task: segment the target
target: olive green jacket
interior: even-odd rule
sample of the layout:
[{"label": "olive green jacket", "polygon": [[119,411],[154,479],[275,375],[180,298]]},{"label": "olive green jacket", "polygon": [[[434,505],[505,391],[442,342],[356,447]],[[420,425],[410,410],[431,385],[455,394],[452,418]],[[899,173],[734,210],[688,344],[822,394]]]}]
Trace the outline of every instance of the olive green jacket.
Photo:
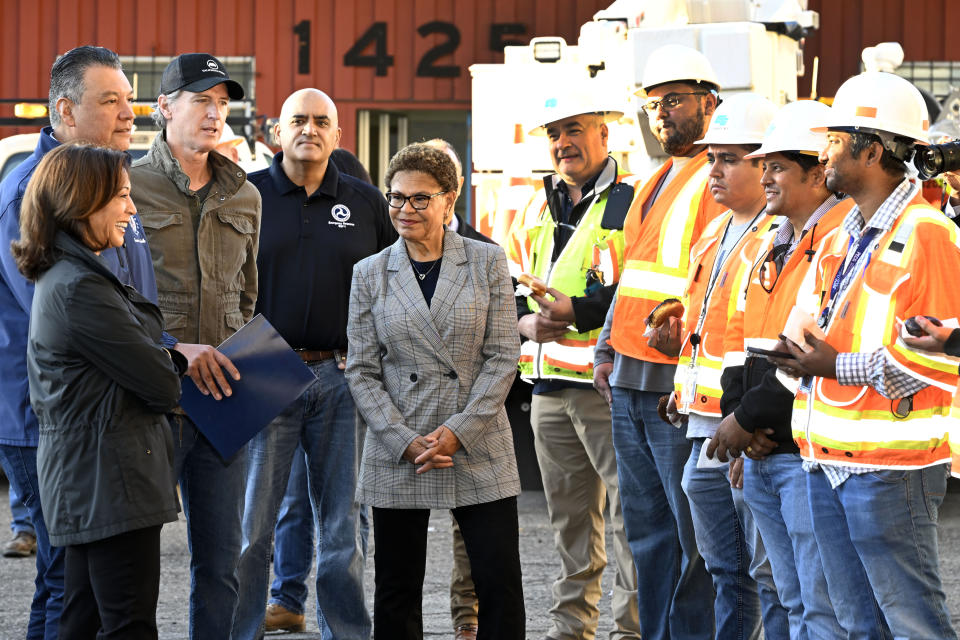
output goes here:
[{"label": "olive green jacket", "polygon": [[180,342],[218,345],[252,318],[257,296],[257,255],[261,216],[261,200],[258,190],[246,180],[246,174],[239,166],[216,152],[211,152],[208,159],[213,176],[209,193],[203,201],[189,190],[189,179],[181,169],[161,133],[156,138],[148,154],[134,163],[130,173],[132,197],[142,220],[152,255],[158,290],[158,304],[163,314],[165,330]]}]

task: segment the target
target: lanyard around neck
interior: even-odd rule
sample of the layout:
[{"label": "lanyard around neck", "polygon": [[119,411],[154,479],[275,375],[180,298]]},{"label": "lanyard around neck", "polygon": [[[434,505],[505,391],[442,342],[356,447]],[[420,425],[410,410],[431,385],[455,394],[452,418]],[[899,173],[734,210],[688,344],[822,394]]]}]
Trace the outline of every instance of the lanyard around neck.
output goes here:
[{"label": "lanyard around neck", "polygon": [[723,234],[718,240],[718,247],[710,272],[710,276],[695,330],[690,337],[692,346],[697,349],[701,339],[701,334],[711,297],[724,264],[728,261],[729,257],[733,255],[745,236],[755,225],[758,219],[764,215],[765,206],[755,216],[743,229],[736,241],[726,255],[722,256],[723,260],[718,264],[721,257],[722,246],[733,221],[732,217],[728,221]]},{"label": "lanyard around neck", "polygon": [[[847,254],[849,258],[839,269],[831,285],[829,301],[821,316],[821,328],[825,328],[835,308],[838,294],[849,287],[849,283],[859,262],[880,230],[876,227],[870,227],[865,231],[856,245],[856,249],[851,257],[850,250],[854,243],[854,238],[851,236],[848,242]],[[868,265],[872,256],[872,251],[866,255],[863,267],[864,271]],[[844,282],[847,282],[847,287],[843,287]]]}]

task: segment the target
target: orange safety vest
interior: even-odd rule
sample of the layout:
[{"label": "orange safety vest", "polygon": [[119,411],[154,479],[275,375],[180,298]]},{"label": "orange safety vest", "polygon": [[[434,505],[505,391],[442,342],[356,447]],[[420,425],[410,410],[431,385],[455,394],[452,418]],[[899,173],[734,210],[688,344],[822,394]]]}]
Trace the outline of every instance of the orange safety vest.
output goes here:
[{"label": "orange safety vest", "polygon": [[960,317],[960,297],[956,292],[955,277],[960,271],[960,239],[957,227],[938,210],[915,198],[900,214],[891,229],[875,240],[869,264],[835,301],[829,300],[831,285],[847,254],[849,235],[837,232],[822,254],[818,290],[822,298],[821,310],[831,303],[835,309],[825,330],[828,343],[841,353],[872,353],[882,348],[894,366],[929,384],[912,397],[912,410],[902,419],[892,413],[902,400],[884,397],[871,386],[844,386],[834,379],[814,377],[808,389],[801,387],[794,402],[792,433],[805,459],[859,466],[894,468],[920,468],[950,461],[948,436],[950,407],[957,385],[957,363],[947,356],[912,350],[897,336],[897,323],[915,315],[931,315],[944,320]]},{"label": "orange safety vest", "polygon": [[[750,275],[743,279],[747,284],[736,296],[736,308],[725,333],[723,368],[743,365],[745,358],[745,349],[748,345],[770,350],[776,345],[801,291],[816,296],[814,280],[817,273],[815,255],[841,225],[844,218],[854,205],[852,198],[845,198],[832,207],[806,233],[778,275],[774,264],[765,262],[781,224],[791,224],[785,217],[777,217],[765,235],[748,251],[741,251],[738,256]],[[819,298],[800,306],[809,309],[819,308]]]},{"label": "orange safety vest", "polygon": [[[682,412],[688,412],[683,409],[685,385],[694,383],[688,378],[695,373],[695,391],[690,399],[689,412],[711,417],[721,417],[720,401],[722,393],[720,381],[724,352],[724,338],[727,327],[736,307],[736,292],[743,290],[745,277],[748,271],[737,256],[740,252],[755,253],[756,247],[775,219],[767,215],[757,219],[746,231],[721,265],[713,287],[707,296],[707,290],[724,234],[733,215],[729,212],[714,219],[707,225],[692,251],[686,293],[683,300],[685,309],[681,351],[675,379],[676,401]],[[691,337],[696,332],[700,339],[695,353]]]},{"label": "orange safety vest", "polygon": [[697,240],[706,224],[725,209],[716,203],[707,188],[708,168],[705,150],[692,158],[657,196],[644,218],[642,209],[673,164],[672,157],[645,183],[634,198],[625,223],[625,267],[619,284],[611,331],[610,343],[617,352],[644,361],[676,365],[678,359],[666,356],[648,345],[644,336],[646,318],[654,307],[666,298],[681,298],[685,290],[690,257],[690,248]]}]

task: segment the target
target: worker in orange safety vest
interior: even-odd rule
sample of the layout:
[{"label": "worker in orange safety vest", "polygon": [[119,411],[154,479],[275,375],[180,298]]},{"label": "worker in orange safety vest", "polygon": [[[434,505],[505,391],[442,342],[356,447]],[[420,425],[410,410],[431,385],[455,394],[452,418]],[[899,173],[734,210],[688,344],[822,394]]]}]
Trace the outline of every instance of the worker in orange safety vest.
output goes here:
[{"label": "worker in orange safety vest", "polygon": [[[777,348],[789,351],[794,358],[773,358],[780,370],[799,380],[793,413],[793,435],[804,459],[812,523],[830,593],[840,593],[851,572],[864,571],[893,637],[954,638],[938,568],[937,513],[946,489],[950,406],[957,384],[957,364],[944,356],[911,349],[900,336],[900,322],[924,313],[946,321],[960,317],[960,302],[953,283],[960,268],[958,227],[919,197],[919,185],[905,177],[906,165],[919,145],[927,144],[928,114],[921,95],[906,79],[884,72],[865,72],[846,81],[838,90],[826,127],[828,143],[820,158],[825,162],[828,189],[848,193],[857,205],[844,219],[841,230],[822,251],[815,291],[820,304],[803,321],[790,324]],[[854,598],[831,598],[839,620],[869,618],[875,612],[859,607]]]},{"label": "worker in orange safety vest", "polygon": [[[721,408],[725,416],[707,450],[723,459],[744,452],[744,498],[762,538],[771,565],[780,601],[789,613],[790,637],[844,637],[848,634],[839,623],[830,600],[812,527],[806,488],[806,473],[802,470],[800,454],[790,432],[794,394],[779,381],[776,368],[762,356],[745,348],[773,350],[801,291],[813,293],[817,250],[838,232],[839,225],[854,204],[852,199],[832,193],[826,186],[824,168],[818,161],[819,152],[826,146],[826,134],[810,131],[830,115],[830,108],[819,102],[806,100],[788,104],[778,111],[761,147],[750,156],[763,158],[767,213],[774,224],[757,248],[740,256],[748,272],[746,289],[741,291],[725,335]],[[845,597],[860,599],[864,610],[878,610],[871,590],[861,574],[851,572]],[[877,615],[857,627],[855,621],[848,621],[856,637],[883,637],[882,616]],[[819,299],[800,306],[817,305]]]},{"label": "worker in orange safety vest", "polygon": [[709,193],[706,151],[694,146],[706,131],[718,103],[719,82],[709,60],[693,48],[667,44],[651,52],[644,70],[641,93],[651,129],[669,158],[637,192],[625,221],[625,263],[615,298],[595,348],[594,386],[611,403],[614,441],[626,534],[638,572],[639,617],[645,640],[713,637],[713,585],[697,547],[689,506],[681,488],[682,471],[692,449],[684,431],[662,422],[656,409],[659,397],[672,391],[677,359],[663,354],[646,343],[644,319],[663,299],[682,297],[686,284],[691,248],[709,222],[724,210]]},{"label": "worker in orange safety vest", "polygon": [[[682,475],[682,489],[688,498],[698,547],[713,580],[715,592],[714,612],[717,638],[751,637],[760,633],[761,613],[758,586],[749,572],[756,548],[758,564],[765,556],[753,520],[743,501],[739,476],[743,460],[735,460],[733,465],[705,460],[700,456],[720,422],[721,370],[725,332],[735,308],[736,292],[742,291],[745,270],[737,256],[742,252],[749,253],[774,219],[764,214],[765,202],[760,159],[745,157],[759,148],[776,108],[768,98],[752,93],[741,93],[728,98],[717,108],[706,135],[697,143],[706,149],[710,168],[708,185],[716,202],[730,209],[708,223],[692,250],[685,293],[682,299],[686,311],[682,323],[671,317],[653,333],[653,346],[667,356],[680,355],[668,414],[677,409],[686,421],[686,437],[693,444]],[[787,619],[767,570],[765,589],[761,588],[767,635],[778,635],[777,628],[786,634]]]}]

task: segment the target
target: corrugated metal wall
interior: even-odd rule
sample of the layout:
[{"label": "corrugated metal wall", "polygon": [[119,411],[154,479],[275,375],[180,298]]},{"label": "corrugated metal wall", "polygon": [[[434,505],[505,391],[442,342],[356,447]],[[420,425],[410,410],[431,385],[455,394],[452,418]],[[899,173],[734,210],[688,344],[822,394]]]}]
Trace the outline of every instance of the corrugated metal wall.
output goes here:
[{"label": "corrugated metal wall", "polygon": [[[807,40],[805,59],[808,72],[812,67],[813,55],[820,56],[818,90],[820,95],[831,96],[845,79],[860,71],[860,56],[862,48],[886,41],[898,41],[903,46],[906,61],[960,61],[960,38],[956,38],[956,29],[960,22],[960,3],[955,0],[809,0],[809,8],[820,12],[820,30]],[[799,82],[800,95],[810,95],[809,74]]]},{"label": "corrugated metal wall", "polygon": [[[331,94],[340,107],[345,147],[353,147],[355,131],[354,114],[358,108],[470,108],[469,64],[502,61],[502,54],[491,48],[491,29],[497,24],[520,24],[525,32],[503,37],[525,42],[535,35],[560,35],[575,43],[581,25],[612,0],[354,0],[274,0],[268,3],[251,0],[171,0],[162,4],[152,0],[0,0],[0,35],[4,52],[0,66],[0,97],[39,98],[47,94],[49,69],[57,54],[80,44],[100,44],[123,55],[164,56],[199,50],[222,56],[256,56],[256,105],[261,114],[276,115],[285,97],[295,89],[316,85]],[[386,54],[393,57],[383,76],[370,66],[345,66],[343,57],[375,23],[385,23]],[[453,77],[424,77],[416,71],[426,55],[452,38],[451,24],[460,40],[450,54],[435,58],[432,67],[455,67],[459,74]],[[299,73],[300,50],[304,34],[309,34],[309,73]],[[422,35],[417,30],[436,22],[445,23]],[[0,136],[34,129],[0,129]],[[374,55],[375,42],[357,54]],[[12,116],[12,106],[2,105],[0,115]]]},{"label": "corrugated metal wall", "polygon": [[[199,50],[222,56],[255,56],[257,68],[257,111],[276,116],[284,98],[294,89],[313,85],[328,91],[340,105],[345,147],[353,146],[356,108],[469,108],[470,91],[469,64],[503,59],[490,45],[492,24],[521,24],[526,33],[504,37],[525,41],[535,35],[560,35],[573,43],[582,24],[612,0],[290,0],[259,2],[247,0],[81,0],[0,0],[0,38],[3,54],[0,63],[0,98],[34,98],[46,96],[49,68],[57,54],[79,44],[97,43],[125,55],[164,56]],[[810,8],[821,12],[821,30],[808,39],[806,54],[808,70],[815,54],[820,56],[819,94],[832,95],[843,80],[858,71],[861,48],[881,41],[896,40],[903,44],[907,60],[960,60],[960,39],[950,36],[960,20],[960,3],[955,0],[809,0]],[[382,76],[372,67],[344,66],[344,55],[374,23],[385,23],[386,53],[394,59]],[[440,31],[423,36],[416,30],[436,21],[454,26],[461,40],[451,53],[437,58],[433,64],[460,70],[456,77],[424,77],[416,72],[425,55],[449,39],[449,26],[434,27]],[[309,20],[309,69],[308,74],[298,73],[301,39],[293,29]],[[809,94],[809,76],[800,82],[801,95]],[[0,116],[12,116],[11,105],[0,105]],[[18,132],[10,127],[0,129],[0,136]],[[360,54],[373,55],[372,44]]]}]

